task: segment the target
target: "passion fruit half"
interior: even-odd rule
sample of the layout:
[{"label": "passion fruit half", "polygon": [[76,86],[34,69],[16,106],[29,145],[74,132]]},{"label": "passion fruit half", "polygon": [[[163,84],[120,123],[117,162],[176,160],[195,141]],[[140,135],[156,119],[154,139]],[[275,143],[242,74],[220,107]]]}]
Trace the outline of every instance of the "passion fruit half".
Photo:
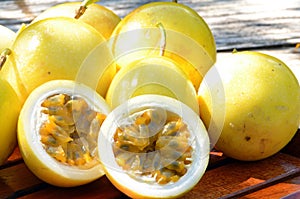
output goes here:
[{"label": "passion fruit half", "polygon": [[104,172],[98,158],[97,143],[97,139],[100,127],[103,122],[110,111],[110,109],[103,98],[90,88],[84,85],[71,80],[53,80],[41,85],[32,92],[24,104],[19,117],[18,128],[18,140],[21,153],[25,163],[32,172],[43,181],[56,186],[67,187],[77,186],[88,183],[104,175]]},{"label": "passion fruit half", "polygon": [[106,175],[109,179],[117,188],[130,197],[135,198],[169,198],[178,197],[186,193],[198,183],[205,171],[209,160],[209,138],[205,127],[199,117],[193,110],[183,103],[173,98],[165,96],[148,94],[137,96],[128,100],[117,107],[109,114],[101,127],[98,139],[98,150],[100,159],[106,171]]}]

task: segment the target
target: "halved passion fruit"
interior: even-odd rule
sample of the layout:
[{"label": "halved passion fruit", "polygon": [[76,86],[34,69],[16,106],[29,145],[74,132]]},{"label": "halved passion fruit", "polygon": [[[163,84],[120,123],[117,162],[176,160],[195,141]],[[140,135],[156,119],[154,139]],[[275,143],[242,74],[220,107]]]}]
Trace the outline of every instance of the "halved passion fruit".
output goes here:
[{"label": "halved passion fruit", "polygon": [[183,103],[173,98],[159,95],[144,94],[130,99],[114,109],[108,116],[101,127],[98,139],[98,147],[99,157],[106,171],[106,175],[109,179],[116,187],[127,195],[133,198],[171,198],[181,196],[190,190],[198,183],[205,171],[209,160],[209,138],[205,127],[199,117],[193,110]]},{"label": "halved passion fruit", "polygon": [[25,163],[32,172],[43,181],[56,186],[67,187],[81,185],[92,181],[104,175],[103,169],[98,157],[97,142],[98,133],[103,122],[110,111],[110,109],[103,98],[90,88],[82,84],[69,80],[52,80],[35,89],[29,96],[24,105],[19,116],[18,129],[18,140],[21,153]]}]

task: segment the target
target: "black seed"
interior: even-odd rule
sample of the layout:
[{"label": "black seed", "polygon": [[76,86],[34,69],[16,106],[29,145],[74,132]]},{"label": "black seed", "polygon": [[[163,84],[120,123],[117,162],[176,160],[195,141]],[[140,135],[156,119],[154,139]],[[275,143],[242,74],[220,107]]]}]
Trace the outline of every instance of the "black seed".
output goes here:
[{"label": "black seed", "polygon": [[246,136],[245,139],[247,141],[248,141],[252,138],[250,136]]}]

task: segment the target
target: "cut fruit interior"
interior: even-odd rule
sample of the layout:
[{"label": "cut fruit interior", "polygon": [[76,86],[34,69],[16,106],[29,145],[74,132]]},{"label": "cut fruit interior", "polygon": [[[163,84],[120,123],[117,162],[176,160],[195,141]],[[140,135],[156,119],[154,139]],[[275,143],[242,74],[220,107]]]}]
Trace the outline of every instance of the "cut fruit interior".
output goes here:
[{"label": "cut fruit interior", "polygon": [[166,96],[156,95],[142,95],[130,99],[114,109],[107,117],[100,130],[98,141],[99,157],[106,171],[106,175],[117,188],[129,196],[135,198],[170,198],[182,195],[191,189],[198,183],[205,171],[209,160],[209,139],[205,127],[197,114],[191,109],[180,101]]},{"label": "cut fruit interior", "polygon": [[97,143],[98,132],[103,122],[110,111],[110,109],[103,98],[98,95],[95,91],[85,85],[68,80],[53,80],[42,85],[32,92],[26,101],[20,113],[18,127],[18,137],[19,145],[24,161],[31,171],[38,177],[46,182],[57,186],[68,187],[80,185],[90,182],[100,177],[104,174],[102,167],[98,158]]},{"label": "cut fruit interior", "polygon": [[175,62],[165,57],[149,57],[133,63],[130,66],[120,69],[112,81],[107,93],[106,98],[107,102],[113,109],[125,101],[135,96],[145,94],[160,94],[175,98],[191,107],[198,115],[199,111],[199,108],[197,100],[196,92],[191,82]]}]

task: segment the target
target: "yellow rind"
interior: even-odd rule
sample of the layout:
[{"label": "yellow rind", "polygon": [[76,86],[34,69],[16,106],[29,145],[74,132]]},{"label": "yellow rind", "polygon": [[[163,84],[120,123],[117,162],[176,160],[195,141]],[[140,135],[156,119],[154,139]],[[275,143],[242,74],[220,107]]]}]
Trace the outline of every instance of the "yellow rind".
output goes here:
[{"label": "yellow rind", "polygon": [[17,123],[19,114],[21,107],[21,105],[16,94],[13,89],[6,80],[0,79],[0,111],[1,115],[0,124],[1,128],[0,137],[0,165],[2,165],[13,151],[17,144]]},{"label": "yellow rind", "polygon": [[[110,37],[113,31],[116,26],[120,21],[121,20],[119,16],[117,15],[111,10],[101,5],[95,3],[91,4],[90,4],[84,13],[78,20],[84,22],[94,28],[100,33],[107,39]],[[65,2],[51,7],[46,10],[37,16],[31,23],[34,23],[38,21],[46,18],[57,17],[67,17],[74,18],[75,16],[75,11],[78,10],[81,5],[81,2]]]},{"label": "yellow rind", "polygon": [[[98,146],[100,159],[105,169],[106,175],[111,182],[122,192],[132,198],[175,198],[185,194],[197,184],[203,175],[208,164],[209,156],[209,140],[206,128],[205,127],[197,114],[191,109],[180,101],[166,96],[154,95],[142,95],[129,99],[112,111],[102,125],[98,139]],[[162,108],[170,112],[179,115],[188,126],[191,133],[191,139],[194,143],[193,163],[185,175],[180,178],[177,182],[163,185],[153,184],[134,179],[125,173],[118,165],[113,157],[112,143],[113,137],[119,121],[127,117],[131,113],[140,110],[145,107],[157,107]]]},{"label": "yellow rind", "polygon": [[[22,30],[17,36],[12,46],[12,54],[9,56],[7,65],[3,67],[1,76],[9,82],[18,94],[22,104],[33,89],[45,82],[56,79],[62,79],[75,80],[83,62],[90,52],[99,45],[104,47],[106,42],[102,35],[89,25],[74,19],[62,17],[44,19],[29,25]],[[93,73],[100,74],[108,65],[103,66],[101,62],[93,64]],[[102,89],[107,89],[109,82],[104,82],[107,83],[97,91],[102,94],[107,92]],[[100,56],[112,57],[111,52],[105,46],[106,52]],[[89,84],[90,79],[88,78],[81,81],[86,84]],[[115,70],[114,65],[111,69]]]},{"label": "yellow rind", "polygon": [[37,111],[38,107],[42,100],[51,95],[59,93],[75,94],[84,98],[88,103],[92,104],[94,109],[106,115],[110,112],[110,109],[103,98],[98,95],[94,90],[80,83],[76,83],[70,80],[53,80],[41,85],[32,92],[26,101],[20,113],[18,124],[18,142],[22,157],[28,168],[40,179],[50,184],[61,187],[72,187],[82,185],[93,181],[104,175],[104,171],[100,162],[94,167],[83,170],[78,168],[64,165],[60,163],[50,156],[48,154],[43,148],[39,139],[38,124],[39,120],[36,118],[40,116]]},{"label": "yellow rind", "polygon": [[15,32],[8,28],[2,25],[0,25],[0,55],[2,51],[6,48],[10,48],[15,38],[16,34]]},{"label": "yellow rind", "polygon": [[134,10],[122,19],[113,32],[110,41],[110,46],[113,54],[119,67],[123,67],[138,59],[152,55],[158,55],[161,50],[158,50],[161,46],[163,35],[157,25],[161,23],[166,33],[165,50],[165,56],[175,60],[180,63],[182,69],[190,79],[197,90],[205,74],[216,61],[216,46],[213,35],[208,26],[201,16],[191,8],[182,4],[170,2],[153,2],[141,6]]},{"label": "yellow rind", "polygon": [[148,94],[160,94],[175,98],[184,103],[194,110],[199,115],[199,109],[196,92],[191,82],[181,69],[179,64],[166,57],[158,56],[151,56],[135,62],[125,67],[120,69],[112,81],[106,96],[106,100],[113,109],[125,101],[137,95]]},{"label": "yellow rind", "polygon": [[[244,51],[246,52],[234,52],[219,59],[215,66],[221,78],[218,82],[214,84],[222,84],[223,88],[218,87],[212,88],[213,84],[209,85],[202,84],[198,93],[200,101],[201,117],[207,128],[211,123],[211,121],[215,121],[215,117],[211,117],[212,115],[219,116],[223,108],[224,123],[219,125],[224,125],[220,136],[215,147],[224,152],[225,155],[236,159],[250,161],[264,159],[276,153],[284,147],[292,138],[295,134],[298,128],[300,119],[300,89],[299,84],[295,76],[289,68],[281,61],[274,57],[257,52]],[[214,99],[218,99],[217,93],[217,89],[224,89],[225,97],[225,104],[215,104]],[[213,136],[214,132],[208,132]]]}]

